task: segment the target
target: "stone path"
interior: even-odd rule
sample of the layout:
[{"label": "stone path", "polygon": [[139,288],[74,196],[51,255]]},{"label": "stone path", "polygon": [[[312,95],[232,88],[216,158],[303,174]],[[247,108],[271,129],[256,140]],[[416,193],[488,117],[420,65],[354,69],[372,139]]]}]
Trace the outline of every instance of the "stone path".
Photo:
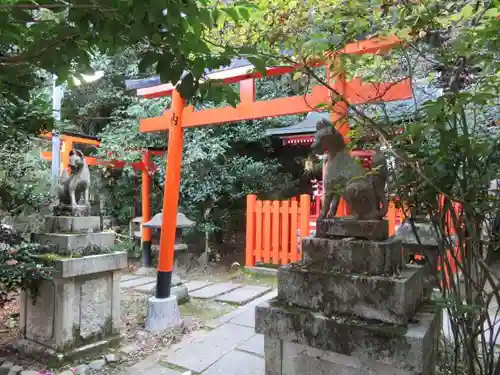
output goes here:
[{"label": "stone path", "polygon": [[[255,333],[255,306],[276,296],[276,290],[272,290],[228,314],[205,324],[211,331],[198,331],[193,333],[194,337],[185,339],[164,353],[156,353],[128,369],[124,375],[181,375],[190,370],[193,374],[210,375],[264,375],[264,347],[263,336]],[[228,292],[228,300],[233,298],[241,302],[241,293],[232,294]],[[235,290],[240,290],[243,286],[238,286]]]},{"label": "stone path", "polygon": [[[247,285],[229,282],[224,282],[202,281],[197,280],[183,283],[187,288],[190,297],[200,299],[213,299],[217,301],[238,305],[244,305],[258,298],[272,290],[272,287],[262,286]],[[120,287],[124,290],[131,289],[138,292],[145,293],[152,293],[156,285],[156,278],[149,276],[141,276],[132,274],[122,275]],[[172,281],[174,286],[180,283],[180,279]]]}]

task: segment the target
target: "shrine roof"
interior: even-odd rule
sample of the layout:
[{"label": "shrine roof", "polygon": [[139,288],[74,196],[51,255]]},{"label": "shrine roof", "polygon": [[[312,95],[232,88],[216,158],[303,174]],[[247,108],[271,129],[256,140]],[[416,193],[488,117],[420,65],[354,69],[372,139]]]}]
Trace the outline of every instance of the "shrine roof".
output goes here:
[{"label": "shrine roof", "polygon": [[265,132],[267,136],[271,136],[290,135],[295,134],[314,133],[316,130],[316,124],[319,120],[324,119],[330,120],[330,114],[325,112],[324,113],[316,112],[310,112],[306,115],[305,119],[298,123],[287,127],[275,128],[269,129]]}]

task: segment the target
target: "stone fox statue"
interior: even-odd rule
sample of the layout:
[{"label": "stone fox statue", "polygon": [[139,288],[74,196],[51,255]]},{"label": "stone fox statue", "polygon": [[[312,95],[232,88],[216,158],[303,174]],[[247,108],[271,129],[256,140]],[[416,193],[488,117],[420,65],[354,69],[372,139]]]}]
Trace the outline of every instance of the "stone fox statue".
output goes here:
[{"label": "stone fox statue", "polygon": [[58,189],[58,193],[60,204],[71,206],[73,207],[77,205],[83,192],[85,206],[89,204],[89,197],[90,175],[88,166],[81,151],[77,150],[73,150],[70,152],[69,165],[72,174],[69,176],[67,169],[63,169],[60,180]]},{"label": "stone fox statue", "polygon": [[359,220],[381,219],[387,214],[387,199],[385,193],[385,186],[387,175],[387,167],[385,158],[379,149],[375,154],[372,165],[374,170],[372,176],[368,175],[360,164],[350,156],[342,135],[327,119],[321,119],[316,126],[315,139],[311,147],[315,153],[321,154],[326,150],[327,156],[324,186],[324,200],[322,209],[319,219],[335,217],[341,196],[344,197],[351,210],[354,219]]}]

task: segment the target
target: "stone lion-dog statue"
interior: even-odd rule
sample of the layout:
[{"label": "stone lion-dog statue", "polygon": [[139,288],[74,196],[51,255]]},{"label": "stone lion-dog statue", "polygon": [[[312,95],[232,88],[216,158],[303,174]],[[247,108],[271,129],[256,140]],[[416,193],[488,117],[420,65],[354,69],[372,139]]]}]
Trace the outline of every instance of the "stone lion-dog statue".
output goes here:
[{"label": "stone lion-dog statue", "polygon": [[330,121],[323,119],[317,122],[315,138],[311,147],[316,154],[322,154],[326,149],[327,155],[324,188],[324,198],[322,210],[318,219],[333,218],[336,214],[340,199],[343,195],[350,208],[353,220],[381,220],[387,214],[388,204],[385,188],[387,177],[387,166],[386,159],[382,152],[378,149],[372,157],[372,172],[367,173],[360,163],[351,156],[346,146],[343,135],[336,129]]},{"label": "stone lion-dog statue", "polygon": [[70,175],[65,167],[63,170],[60,179],[58,188],[59,206],[68,206],[74,209],[78,206],[80,199],[83,194],[84,202],[84,206],[89,206],[90,171],[86,162],[83,153],[79,150],[71,150],[69,156],[69,167],[71,171]]}]

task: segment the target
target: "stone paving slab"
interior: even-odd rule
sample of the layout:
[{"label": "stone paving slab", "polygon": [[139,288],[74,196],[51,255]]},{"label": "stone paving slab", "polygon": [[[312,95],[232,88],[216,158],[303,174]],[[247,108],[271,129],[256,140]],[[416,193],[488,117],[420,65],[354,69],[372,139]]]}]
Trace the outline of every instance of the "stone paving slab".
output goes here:
[{"label": "stone paving slab", "polygon": [[216,301],[230,303],[239,305],[243,305],[259,297],[272,290],[272,287],[259,286],[247,285],[220,296],[216,298]]},{"label": "stone paving slab", "polygon": [[204,371],[202,375],[264,375],[265,365],[264,359],[245,352],[235,351],[231,351],[210,367],[205,371]]},{"label": "stone paving slab", "polygon": [[133,287],[133,290],[144,293],[152,293],[155,289],[156,285],[156,281],[152,283],[146,284]]},{"label": "stone paving slab", "polygon": [[237,349],[243,351],[251,353],[259,356],[263,358],[264,356],[264,336],[261,334],[256,334],[256,335],[246,342],[238,347]]},{"label": "stone paving slab", "polygon": [[[255,306],[260,304],[269,300],[277,297],[277,290],[274,290],[252,301],[243,307],[237,309],[227,314],[206,323],[205,322],[205,326],[209,328],[215,328],[236,318],[247,311],[247,310],[251,309],[255,310]],[[255,318],[251,324],[255,325]]]},{"label": "stone paving slab", "polygon": [[227,293],[242,286],[241,284],[237,284],[228,282],[224,283],[217,283],[192,292],[190,296],[194,298],[204,299],[208,299],[216,297],[222,294]]},{"label": "stone paving slab", "polygon": [[181,375],[185,373],[184,371],[179,371],[170,369],[160,365],[156,364],[146,368],[140,369],[133,366],[128,369],[125,373],[119,375]]},{"label": "stone paving slab", "polygon": [[140,278],[123,281],[119,284],[122,289],[130,288],[134,287],[151,283],[156,281],[156,277],[138,277]]},{"label": "stone paving slab", "polygon": [[140,276],[132,274],[123,274],[121,277],[121,282],[122,282],[134,279],[138,279]]},{"label": "stone paving slab", "polygon": [[251,307],[247,309],[229,321],[230,323],[248,327],[251,328],[255,328],[255,306],[251,306]]},{"label": "stone paving slab", "polygon": [[[170,354],[165,358],[165,362],[200,373],[216,362],[222,357],[235,348],[247,341],[255,335],[254,330],[250,328],[227,323],[209,332],[198,340],[181,346],[177,350]],[[238,371],[232,372],[223,373],[225,375],[235,374],[244,375]],[[263,369],[259,374],[263,375]],[[216,371],[211,374],[218,374]]]},{"label": "stone paving slab", "polygon": [[188,288],[188,292],[191,292],[196,290],[201,289],[210,285],[214,284],[213,282],[209,281],[201,281],[193,280],[195,281],[190,281],[185,283],[185,286]]}]

